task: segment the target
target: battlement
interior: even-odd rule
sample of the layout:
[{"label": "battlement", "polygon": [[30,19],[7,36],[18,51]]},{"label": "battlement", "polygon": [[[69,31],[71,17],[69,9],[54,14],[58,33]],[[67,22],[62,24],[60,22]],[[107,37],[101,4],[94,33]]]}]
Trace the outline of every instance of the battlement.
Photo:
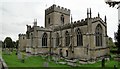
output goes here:
[{"label": "battlement", "polygon": [[94,17],[93,19],[92,17],[92,22],[98,21],[99,20],[103,23],[105,22],[99,17]]},{"label": "battlement", "polygon": [[52,6],[45,10],[45,15],[46,15],[52,12],[58,12],[63,13],[67,15],[70,15],[70,9],[68,9],[63,7],[57,6],[54,4]]},{"label": "battlement", "polygon": [[[105,21],[101,20],[103,19],[99,17],[95,17],[90,19],[92,20],[90,21],[94,22],[98,21],[98,20],[102,22],[103,23],[105,23]],[[77,21],[72,22],[75,24],[76,23],[86,23],[87,22],[87,18],[86,19],[82,19]]]},{"label": "battlement", "polygon": [[19,34],[19,37],[24,36],[26,36],[26,34]]},{"label": "battlement", "polygon": [[75,24],[76,23],[85,23],[86,19],[85,20],[83,19],[80,20],[72,22]]}]

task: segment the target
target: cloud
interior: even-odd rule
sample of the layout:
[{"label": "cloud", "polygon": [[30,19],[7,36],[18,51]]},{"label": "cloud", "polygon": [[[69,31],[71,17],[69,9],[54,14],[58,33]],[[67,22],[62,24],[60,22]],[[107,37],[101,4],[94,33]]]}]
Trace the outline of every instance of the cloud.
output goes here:
[{"label": "cloud", "polygon": [[15,40],[18,39],[18,34],[21,33],[25,33],[26,29],[26,24],[28,24],[32,25],[33,23],[34,18],[37,18],[38,24],[40,26],[44,26],[44,19],[45,9],[49,7],[54,3],[63,7],[67,8],[71,10],[71,14],[72,14],[74,22],[75,21],[80,20],[86,18],[87,15],[86,14],[87,8],[92,8],[92,17],[96,17],[99,11],[100,15],[100,16],[104,21],[104,17],[105,15],[107,16],[108,34],[110,37],[114,38],[114,33],[117,29],[118,19],[117,16],[118,18],[117,12],[118,12],[116,8],[111,8],[106,4],[105,4],[104,0],[74,0],[1,0],[0,3],[0,16],[2,19],[0,21],[0,29],[1,27],[0,34],[0,40],[4,40],[5,37],[8,36],[12,37],[14,41]]}]

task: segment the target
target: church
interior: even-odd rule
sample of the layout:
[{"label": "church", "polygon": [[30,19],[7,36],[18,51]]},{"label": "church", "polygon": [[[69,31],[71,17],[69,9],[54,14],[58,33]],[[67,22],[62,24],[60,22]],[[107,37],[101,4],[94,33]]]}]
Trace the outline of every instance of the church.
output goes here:
[{"label": "church", "polygon": [[46,9],[45,12],[45,27],[39,26],[37,26],[37,20],[35,19],[33,23],[33,26],[29,25],[25,25],[27,26],[26,34],[19,34],[19,50],[21,51],[25,51],[29,53],[37,55],[38,54],[53,54],[51,55],[57,54],[58,56],[70,59],[73,58],[83,60],[81,59],[91,60],[89,59],[94,59],[94,60],[98,58],[104,57],[104,56],[109,54],[109,48],[107,45],[107,37],[108,39],[107,32],[107,19],[105,15],[104,21],[101,17],[100,19],[100,14],[98,13],[97,17],[92,17],[91,7],[90,9],[87,9],[87,15],[85,19],[83,19],[76,21],[72,22],[72,18],[70,15],[71,10],[63,7],[57,6],[54,3],[53,5]]}]

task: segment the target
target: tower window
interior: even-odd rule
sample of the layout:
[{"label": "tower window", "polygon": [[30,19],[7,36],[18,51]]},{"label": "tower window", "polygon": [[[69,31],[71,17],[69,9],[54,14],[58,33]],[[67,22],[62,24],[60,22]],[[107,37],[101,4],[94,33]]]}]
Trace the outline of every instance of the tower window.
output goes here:
[{"label": "tower window", "polygon": [[64,15],[61,15],[61,23],[64,24]]},{"label": "tower window", "polygon": [[48,19],[48,24],[50,24],[50,16]]},{"label": "tower window", "polygon": [[26,35],[27,35],[27,39],[30,39],[30,35],[27,30]]}]

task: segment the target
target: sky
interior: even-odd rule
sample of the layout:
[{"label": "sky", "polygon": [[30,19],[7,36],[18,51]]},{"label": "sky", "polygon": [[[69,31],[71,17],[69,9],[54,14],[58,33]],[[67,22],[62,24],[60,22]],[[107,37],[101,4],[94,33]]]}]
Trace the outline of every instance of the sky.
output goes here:
[{"label": "sky", "polygon": [[73,21],[77,21],[83,19],[85,19],[87,16],[87,8],[91,8],[92,10],[92,17],[96,17],[98,16],[98,12],[100,13],[100,17],[104,20],[104,17],[106,14],[107,18],[107,32],[108,36],[114,38],[114,32],[118,31],[117,30],[118,22],[118,10],[116,5],[114,8],[113,8],[106,4],[104,0],[0,0],[0,40],[5,41],[3,40],[7,37],[11,37],[13,41],[16,41],[18,38],[18,34],[22,33],[25,34],[26,32],[26,25],[33,25],[34,18],[35,19],[37,19],[38,25],[39,26],[44,26],[44,21],[45,9],[46,9],[52,5],[55,4],[60,6],[63,7],[67,8],[71,10],[72,18],[73,16]]}]

